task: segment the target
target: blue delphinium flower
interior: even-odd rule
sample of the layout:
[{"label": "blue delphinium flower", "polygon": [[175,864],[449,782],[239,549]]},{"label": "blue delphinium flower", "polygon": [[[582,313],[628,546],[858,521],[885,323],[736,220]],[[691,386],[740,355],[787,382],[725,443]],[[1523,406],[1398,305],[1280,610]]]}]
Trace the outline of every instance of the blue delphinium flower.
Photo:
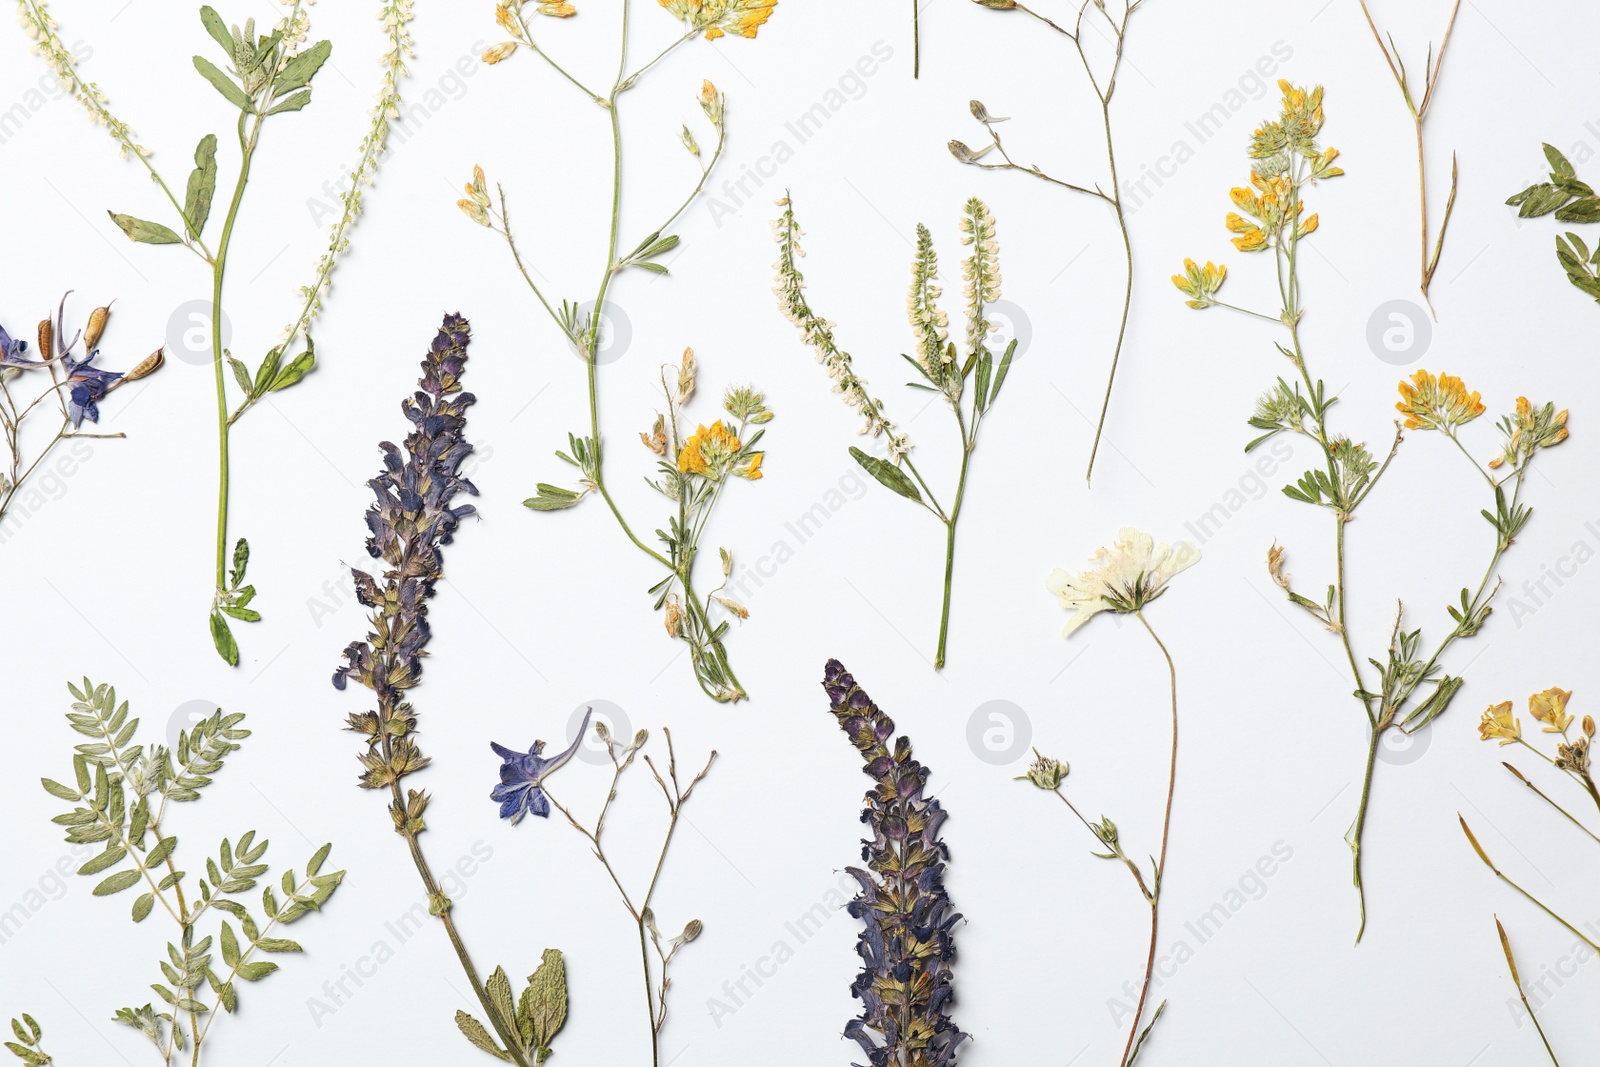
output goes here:
[{"label": "blue delphinium flower", "polygon": [[67,396],[67,411],[75,429],[81,426],[82,421],[98,422],[98,401],[103,398],[111,385],[123,377],[121,373],[102,370],[91,365],[98,353],[98,348],[77,360],[69,354],[64,354],[62,360],[67,379],[72,384]]},{"label": "blue delphinium flower", "polygon": [[514,826],[529,812],[540,817],[548,817],[550,810],[549,799],[541,788],[543,778],[563,766],[575,753],[586,735],[592,713],[589,708],[571,746],[550,758],[541,755],[546,742],[536,739],[526,754],[505,747],[491,741],[491,749],[504,761],[500,771],[501,783],[492,790],[490,798],[500,803],[500,818],[510,818]]},{"label": "blue delphinium flower", "polygon": [[28,341],[12,339],[2,326],[0,327],[0,366],[23,368],[36,368],[46,365],[41,361],[27,358]]}]

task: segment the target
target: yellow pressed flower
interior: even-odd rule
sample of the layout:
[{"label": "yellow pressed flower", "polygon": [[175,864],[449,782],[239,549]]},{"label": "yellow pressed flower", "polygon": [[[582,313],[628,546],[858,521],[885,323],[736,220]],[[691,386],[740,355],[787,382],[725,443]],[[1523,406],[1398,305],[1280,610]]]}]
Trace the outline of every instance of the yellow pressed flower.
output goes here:
[{"label": "yellow pressed flower", "polygon": [[1481,740],[1499,739],[1502,746],[1517,742],[1520,738],[1520,724],[1512,714],[1512,702],[1507,701],[1485,709],[1479,727]]},{"label": "yellow pressed flower", "polygon": [[1207,262],[1203,269],[1191,259],[1184,259],[1185,275],[1172,275],[1173,284],[1191,298],[1186,303],[1190,308],[1201,309],[1212,306],[1216,301],[1212,298],[1226,278],[1226,267]]},{"label": "yellow pressed flower", "polygon": [[568,18],[576,14],[576,10],[572,4],[561,0],[546,0],[537,5],[537,12],[543,15],[560,18]]},{"label": "yellow pressed flower", "polygon": [[1405,424],[1408,429],[1433,429],[1450,430],[1481,415],[1485,409],[1478,391],[1469,392],[1460,378],[1446,374],[1436,377],[1424,369],[1415,372],[1410,383],[1402,381],[1398,386],[1402,399],[1395,408],[1407,416]]},{"label": "yellow pressed flower", "polygon": [[763,476],[761,469],[764,453],[756,453],[745,466],[734,470],[733,474],[751,481],[760,480]]},{"label": "yellow pressed flower", "polygon": [[728,34],[753,39],[760,28],[770,17],[777,0],[659,0],[660,5],[698,31],[703,29],[706,39],[716,39]]},{"label": "yellow pressed flower", "polygon": [[1267,235],[1262,229],[1249,224],[1242,232],[1241,236],[1232,239],[1232,242],[1237,249],[1243,252],[1252,252],[1261,250],[1267,247]]},{"label": "yellow pressed flower", "polygon": [[1535,719],[1545,724],[1544,732],[1564,734],[1574,719],[1565,709],[1572,692],[1553,687],[1529,697],[1529,711]]},{"label": "yellow pressed flower", "polygon": [[737,436],[728,430],[719,419],[709,428],[701,424],[680,449],[677,460],[678,469],[682,473],[693,473],[715,478],[738,451],[741,446]]},{"label": "yellow pressed flower", "polygon": [[1318,228],[1319,222],[1319,215],[1313,214],[1302,224],[1299,231],[1299,235],[1303,237],[1313,232]]},{"label": "yellow pressed flower", "polygon": [[481,58],[484,63],[492,65],[500,63],[511,56],[518,49],[518,41],[505,41],[491,47],[482,53]]}]

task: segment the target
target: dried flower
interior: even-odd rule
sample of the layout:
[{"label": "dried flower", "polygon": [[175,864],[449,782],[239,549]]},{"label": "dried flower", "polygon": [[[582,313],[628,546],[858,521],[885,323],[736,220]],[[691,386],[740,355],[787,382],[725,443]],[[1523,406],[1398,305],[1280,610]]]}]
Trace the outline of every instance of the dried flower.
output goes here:
[{"label": "dried flower", "polygon": [[713,480],[723,477],[732,462],[738,455],[741,444],[737,437],[718,419],[708,428],[702,424],[688,439],[678,453],[676,461],[679,472],[703,475]]},{"label": "dried flower", "polygon": [[692,29],[703,32],[706,39],[715,39],[729,34],[754,39],[758,30],[770,17],[778,0],[659,0],[660,4],[676,17],[686,22]]},{"label": "dried flower", "polygon": [[1538,721],[1545,724],[1543,731],[1547,733],[1565,734],[1573,720],[1573,716],[1565,710],[1572,692],[1553,687],[1532,695],[1528,699],[1529,713]]},{"label": "dried flower", "polygon": [[1055,790],[1069,774],[1070,766],[1065,762],[1041,755],[1035,748],[1035,758],[1024,775],[1014,780],[1027,780],[1039,788],[1049,790]]},{"label": "dried flower", "polygon": [[1423,369],[1415,372],[1410,383],[1401,382],[1398,388],[1403,399],[1394,406],[1406,416],[1405,424],[1408,429],[1441,430],[1449,432],[1483,414],[1485,408],[1477,391],[1468,392],[1461,379],[1447,374],[1435,375]]},{"label": "dried flower", "polygon": [[1063,606],[1074,613],[1062,633],[1069,636],[1096,615],[1105,611],[1121,614],[1133,614],[1163,594],[1167,584],[1173,576],[1198,562],[1201,554],[1196,546],[1186,541],[1171,546],[1155,543],[1150,535],[1131,527],[1123,527],[1112,549],[1101,547],[1092,558],[1095,568],[1074,575],[1058,567],[1046,581],[1046,588],[1057,596]]},{"label": "dried flower", "polygon": [[938,835],[946,814],[937,799],[924,795],[929,772],[913,758],[910,740],[902,736],[888,746],[896,728],[837,660],[827,661],[823,684],[836,720],[863,758],[865,773],[875,780],[861,818],[873,835],[863,842],[862,856],[869,869],[846,868],[861,886],[847,910],[864,924],[857,948],[865,966],[852,986],[852,994],[862,1001],[862,1014],[846,1026],[844,1035],[858,1042],[874,1066],[943,1067],[954,1063],[959,1045],[967,1037],[948,1016],[953,994],[954,927],[962,917],[952,909],[943,881],[948,849]]},{"label": "dried flower", "polygon": [[1207,262],[1203,268],[1198,267],[1193,259],[1184,259],[1185,275],[1172,275],[1173,284],[1190,298],[1186,303],[1190,308],[1203,309],[1216,304],[1214,297],[1226,278],[1226,267]]},{"label": "dried flower", "polygon": [[1481,740],[1498,739],[1502,746],[1514,743],[1521,739],[1520,724],[1512,713],[1512,702],[1507,701],[1489,707],[1483,713],[1479,727]]},{"label": "dried flower", "polygon": [[550,803],[542,788],[543,779],[565,765],[576,752],[588,730],[593,709],[588,709],[574,738],[568,748],[550,757],[542,756],[545,741],[535,740],[526,754],[490,742],[492,751],[503,760],[500,772],[500,783],[491,791],[491,798],[500,804],[499,816],[510,819],[514,826],[528,813],[543,818],[549,815]]},{"label": "dried flower", "polygon": [[458,314],[447,315],[422,362],[420,388],[401,408],[413,427],[401,450],[387,441],[380,445],[385,457],[383,472],[367,483],[377,498],[366,514],[368,555],[388,565],[379,579],[359,569],[351,569],[358,601],[372,610],[372,631],[365,640],[351,643],[344,652],[347,663],[333,674],[333,686],[342,690],[352,677],[376,693],[378,710],[350,717],[349,728],[365,735],[369,751],[360,757],[364,770],[360,783],[366,788],[396,787],[400,779],[428,764],[412,736],[416,721],[404,693],[418,683],[425,647],[431,635],[427,619],[427,601],[442,573],[441,547],[450,543],[461,519],[476,513],[472,506],[454,504],[459,493],[476,494],[478,490],[458,470],[473,448],[464,438],[466,410],[476,399],[459,385],[470,338],[470,324]]}]

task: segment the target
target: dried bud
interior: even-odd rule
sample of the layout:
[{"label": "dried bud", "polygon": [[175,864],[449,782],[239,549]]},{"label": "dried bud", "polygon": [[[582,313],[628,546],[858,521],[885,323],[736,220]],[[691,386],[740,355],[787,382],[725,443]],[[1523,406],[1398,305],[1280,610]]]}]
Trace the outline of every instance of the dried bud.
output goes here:
[{"label": "dried bud", "polygon": [[673,940],[679,943],[688,943],[699,937],[703,930],[703,924],[699,919],[695,919],[688,922],[681,934]]},{"label": "dried bud", "polygon": [[652,909],[647,906],[643,910],[641,916],[641,920],[653,936],[659,936],[659,932]]},{"label": "dried bud", "polygon": [[1070,772],[1070,765],[1065,761],[1060,761],[1041,755],[1035,750],[1035,759],[1025,774],[1015,780],[1028,780],[1040,789],[1055,790]]},{"label": "dried bud", "polygon": [[487,210],[484,206],[480,205],[469,199],[460,199],[457,206],[472,220],[482,226],[489,226],[490,222]]},{"label": "dried bud", "polygon": [[90,315],[84,335],[85,352],[93,352],[101,337],[109,317],[110,305],[97,308]]},{"label": "dried bud", "polygon": [[700,156],[700,148],[693,134],[685,124],[680,131],[680,139],[689,153],[697,158]]},{"label": "dried bud", "polygon": [[642,748],[648,740],[648,730],[644,729],[640,729],[635,735],[632,741],[627,747],[626,752],[636,751]]},{"label": "dried bud", "polygon": [[722,120],[722,97],[719,91],[709,80],[704,80],[702,86],[699,99],[702,109],[713,124],[720,127]]},{"label": "dried bud", "polygon": [[664,606],[664,625],[670,637],[676,637],[680,635],[683,620],[685,613],[676,595],[668,596]]},{"label": "dried bud", "polygon": [[493,46],[482,53],[481,59],[484,63],[492,65],[500,63],[510,57],[518,49],[518,41],[505,41]]},{"label": "dried bud", "polygon": [[658,414],[649,433],[641,433],[640,438],[646,447],[659,456],[665,456],[667,449],[667,440],[665,432],[665,417]]},{"label": "dried bud", "polygon": [[999,122],[1008,121],[1007,117],[999,117],[991,115],[985,105],[976,99],[969,101],[969,110],[976,120],[986,125]]},{"label": "dried bud", "polygon": [[692,348],[686,348],[682,356],[677,378],[677,391],[676,402],[681,405],[687,402],[692,396],[695,388],[697,367]]},{"label": "dried bud", "polygon": [[714,599],[728,611],[742,621],[749,619],[749,612],[747,608],[732,599],[719,595],[714,595]]},{"label": "dried bud", "polygon": [[133,382],[148,376],[163,366],[164,362],[164,349],[158,349],[124,375],[119,381],[124,382]]},{"label": "dried bud", "polygon": [[1285,552],[1284,548],[1274,543],[1269,549],[1267,560],[1270,575],[1276,584],[1287,591],[1290,587],[1289,577],[1283,571]]},{"label": "dried bud", "polygon": [[1585,715],[1582,721],[1582,728],[1585,735],[1590,738],[1593,738],[1595,734],[1595,722],[1591,716]]},{"label": "dried bud", "polygon": [[733,559],[729,550],[724,547],[719,547],[719,553],[722,569],[722,573],[725,578],[731,575],[733,564]]}]

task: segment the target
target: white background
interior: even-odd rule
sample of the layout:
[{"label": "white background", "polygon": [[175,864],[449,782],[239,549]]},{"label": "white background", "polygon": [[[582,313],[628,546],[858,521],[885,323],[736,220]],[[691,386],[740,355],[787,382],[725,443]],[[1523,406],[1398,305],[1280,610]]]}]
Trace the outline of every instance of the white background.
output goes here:
[{"label": "white background", "polygon": [[[171,822],[190,871],[220,836],[258,828],[284,865],[329,839],[349,878],[326,912],[294,927],[308,953],[245,995],[215,1037],[215,1063],[471,1062],[450,1016],[473,1004],[439,929],[399,944],[387,929],[420,895],[381,798],[355,789],[357,738],[338,729],[367,695],[328,686],[342,646],[365,631],[340,562],[364,563],[366,489],[442,311],[472,319],[470,432],[482,515],[448,548],[418,712],[434,766],[412,782],[434,793],[425,845],[439,867],[487,853],[456,893],[458,919],[482,966],[527,975],[549,944],[568,952],[573,1007],[557,1062],[643,1064],[649,1052],[630,926],[600,868],[564,823],[496,820],[489,744],[559,738],[583,701],[610,700],[637,726],[672,726],[685,764],[722,753],[687,812],[657,900],[663,928],[699,916],[707,930],[677,967],[664,1057],[685,1066],[760,1061],[847,1064],[856,923],[837,911],[803,944],[784,925],[823,904],[858,853],[860,766],[817,686],[826,657],[840,657],[915,743],[949,812],[949,889],[959,910],[956,1021],[974,1035],[963,1064],[1113,1064],[1126,1031],[1111,1002],[1142,971],[1147,916],[1122,871],[1088,856],[1088,838],[1059,805],[968,747],[968,721],[986,701],[1012,701],[1034,745],[1072,762],[1071,796],[1116,820],[1132,855],[1155,850],[1165,772],[1165,671],[1143,631],[1103,617],[1067,642],[1042,580],[1134,524],[1174,541],[1217,504],[1229,515],[1150,615],[1178,659],[1184,728],[1160,953],[1190,952],[1157,992],[1171,1003],[1146,1052],[1149,1064],[1535,1064],[1542,1055],[1530,1025],[1518,1025],[1491,915],[1507,921],[1528,978],[1573,965],[1573,939],[1486,872],[1455,826],[1462,811],[1506,870],[1578,922],[1596,919],[1591,844],[1512,781],[1473,729],[1483,706],[1534,691],[1561,684],[1591,713],[1592,567],[1529,594],[1523,585],[1600,549],[1589,412],[1597,376],[1586,350],[1600,311],[1566,282],[1552,254],[1553,222],[1519,223],[1501,201],[1543,174],[1539,141],[1559,143],[1592,181],[1600,132],[1591,49],[1600,15],[1582,3],[1550,4],[1536,21],[1508,0],[1464,2],[1427,130],[1436,212],[1454,147],[1462,186],[1433,293],[1440,321],[1415,367],[1382,362],[1367,343],[1368,317],[1387,300],[1417,300],[1415,163],[1408,116],[1354,0],[1146,4],[1135,17],[1114,113],[1124,178],[1166,167],[1132,217],[1137,282],[1128,341],[1093,491],[1081,476],[1120,305],[1123,253],[1104,206],[1025,177],[958,167],[945,140],[982,141],[966,101],[984,99],[1018,158],[1072,181],[1103,181],[1097,110],[1069,44],[1022,17],[936,0],[923,10],[923,77],[911,79],[910,6],[783,2],[757,41],[695,42],[626,95],[624,243],[644,236],[694,181],[676,131],[687,120],[709,145],[694,97],[704,76],[728,93],[731,140],[713,195],[684,218],[670,278],[628,273],[613,288],[632,325],[631,347],[601,375],[611,483],[638,528],[653,529],[660,502],[639,482],[653,458],[630,443],[651,417],[656,366],[692,344],[703,367],[693,418],[710,421],[722,386],[754,381],[774,406],[764,481],[732,486],[708,536],[748,567],[777,554],[728,648],[753,700],[732,708],[705,701],[643,592],[657,577],[596,502],[553,516],[522,508],[536,481],[567,478],[552,452],[586,425],[582,369],[515,274],[503,244],[453,205],[475,162],[508,189],[525,252],[561,298],[589,299],[603,258],[610,134],[603,116],[527,52],[494,70],[466,61],[498,38],[490,5],[420,4],[409,102],[427,117],[388,157],[317,333],[320,369],[237,427],[233,531],[251,538],[262,623],[238,626],[242,665],[222,667],[207,640],[215,470],[211,369],[179,361],[106,403],[105,428],[127,431],[47,488],[0,551],[5,610],[7,764],[0,905],[26,914],[2,945],[0,1011],[36,1014],[60,1063],[151,1063],[152,1051],[110,1014],[148,999],[168,930],[51,873],[68,853],[36,778],[69,776],[68,678],[114,681],[156,741],[191,700],[247,712],[255,733],[205,797]],[[1437,727],[1380,763],[1366,848],[1370,924],[1359,948],[1344,831],[1354,811],[1366,735],[1333,639],[1282,600],[1262,562],[1275,538],[1304,589],[1330,579],[1332,530],[1325,516],[1277,493],[1313,459],[1302,447],[1263,478],[1241,451],[1253,398],[1281,371],[1274,328],[1222,311],[1190,313],[1166,279],[1185,255],[1228,263],[1230,300],[1271,308],[1269,264],[1232,252],[1221,224],[1254,122],[1277,112],[1277,75],[1327,87],[1325,138],[1350,173],[1313,191],[1323,225],[1303,259],[1309,359],[1341,399],[1335,425],[1382,448],[1390,436],[1396,381],[1419,366],[1461,374],[1498,415],[1520,394],[1572,407],[1572,441],[1542,457],[1527,491],[1536,516],[1509,556],[1495,617],[1448,659],[1469,681]],[[977,451],[962,531],[948,668],[931,671],[943,537],[932,520],[852,471],[855,424],[770,297],[772,199],[788,187],[807,229],[809,295],[918,443],[921,469],[950,484],[954,427],[901,383],[909,239],[919,219],[933,228],[958,308],[956,221],[965,196],[986,196],[998,220],[1007,300],[1026,310],[1033,336]],[[27,113],[4,140],[5,327],[25,337],[68,288],[72,314],[118,299],[101,360],[125,369],[163,341],[176,308],[209,292],[202,266],[177,250],[129,245],[104,210],[163,217],[155,190],[48,80],[16,30],[0,35],[0,104]],[[227,293],[234,349],[253,365],[273,341],[326,238],[327,191],[349,169],[377,78],[378,30],[365,4],[320,4],[313,29],[336,42],[311,108],[269,125],[238,231]],[[1447,630],[1443,606],[1480,573],[1491,544],[1483,485],[1441,438],[1415,433],[1350,532],[1352,626],[1363,654],[1380,654],[1398,597],[1429,638]],[[222,134],[221,186],[233,181],[229,109],[189,67],[213,47],[186,5],[58,3],[63,34],[174,183],[202,133]],[[1589,1025],[1600,978],[1587,962],[1547,988],[1546,1026],[1565,1064],[1600,1063]],[[589,0],[576,20],[537,23],[550,48],[595,83],[614,69],[615,5]],[[637,880],[664,820],[644,770],[624,782],[611,848]],[[1377,6],[1415,71],[1448,13],[1441,1]],[[593,812],[607,775],[575,761],[556,780],[562,797]],[[639,57],[671,40],[671,18],[635,0]],[[1203,144],[1185,125],[1218,103],[1235,114]],[[1202,944],[1183,924],[1232,903],[1223,930]],[[804,544],[785,525],[831,500],[829,520]],[[820,103],[830,118],[803,144],[784,126]],[[322,987],[359,968],[370,975],[335,1004]],[[1494,450],[1489,416],[1465,434],[1480,457]],[[1292,856],[1259,882],[1249,872],[1276,848]],[[272,17],[261,0],[222,13]]]}]

